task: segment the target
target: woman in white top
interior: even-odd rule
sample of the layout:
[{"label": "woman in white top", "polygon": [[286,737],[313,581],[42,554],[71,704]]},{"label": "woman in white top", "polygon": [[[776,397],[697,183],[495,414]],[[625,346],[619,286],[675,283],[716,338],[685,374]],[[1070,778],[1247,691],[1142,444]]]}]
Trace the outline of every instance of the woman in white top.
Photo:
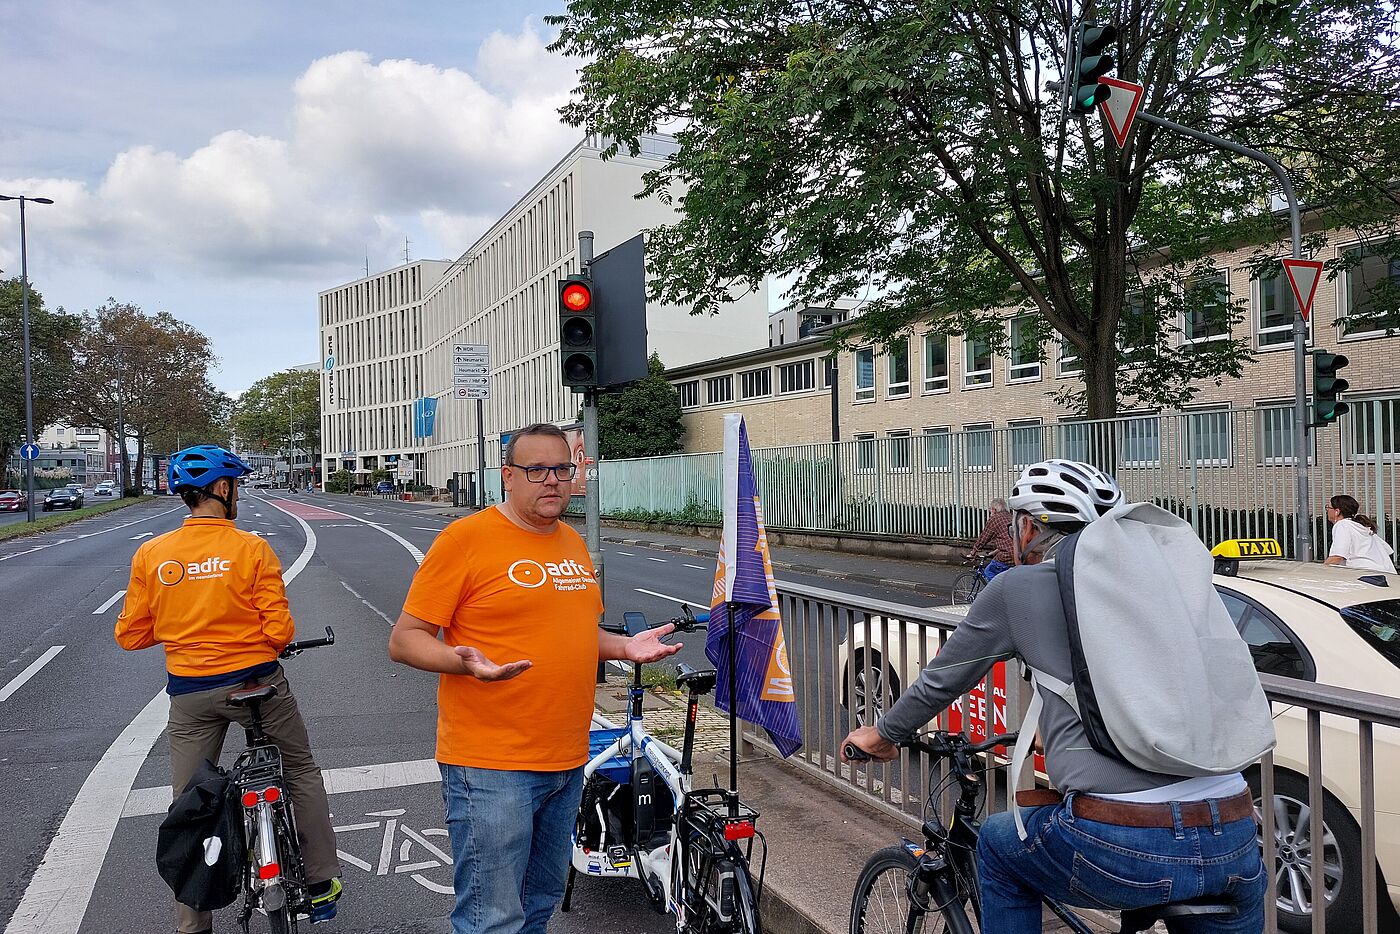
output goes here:
[{"label": "woman in white top", "polygon": [[1392,549],[1378,533],[1375,520],[1359,514],[1359,505],[1356,499],[1348,495],[1337,495],[1332,497],[1327,508],[1327,520],[1332,523],[1332,546],[1324,563],[1328,565],[1342,565],[1349,568],[1371,570],[1392,574],[1396,573]]}]

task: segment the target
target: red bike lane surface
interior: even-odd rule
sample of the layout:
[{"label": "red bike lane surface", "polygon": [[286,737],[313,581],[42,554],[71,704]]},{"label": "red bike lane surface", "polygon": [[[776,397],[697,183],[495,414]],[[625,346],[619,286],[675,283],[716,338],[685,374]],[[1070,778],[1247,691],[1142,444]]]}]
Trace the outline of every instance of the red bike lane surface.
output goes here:
[{"label": "red bike lane surface", "polygon": [[318,506],[289,499],[269,499],[269,503],[292,515],[305,520],[333,520],[344,519],[348,517],[346,513],[332,511]]}]

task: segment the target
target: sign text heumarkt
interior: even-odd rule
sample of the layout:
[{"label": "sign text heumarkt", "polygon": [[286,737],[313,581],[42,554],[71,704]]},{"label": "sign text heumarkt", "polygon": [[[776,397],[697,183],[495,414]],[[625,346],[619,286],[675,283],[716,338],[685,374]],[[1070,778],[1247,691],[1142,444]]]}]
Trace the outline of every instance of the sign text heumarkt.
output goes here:
[{"label": "sign text heumarkt", "polygon": [[489,346],[485,344],[454,344],[452,364],[453,374],[453,397],[459,399],[471,399],[484,400],[490,398],[489,361]]}]

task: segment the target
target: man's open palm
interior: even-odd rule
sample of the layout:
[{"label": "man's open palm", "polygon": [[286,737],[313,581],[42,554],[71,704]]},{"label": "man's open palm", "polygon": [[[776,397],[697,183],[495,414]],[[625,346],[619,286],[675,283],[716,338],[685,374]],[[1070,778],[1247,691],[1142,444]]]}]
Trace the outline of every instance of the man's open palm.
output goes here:
[{"label": "man's open palm", "polygon": [[674,654],[682,648],[682,643],[666,644],[658,641],[663,637],[673,632],[675,627],[669,624],[663,626],[646,630],[629,638],[626,644],[626,659],[639,663],[653,662]]},{"label": "man's open palm", "polygon": [[494,663],[477,648],[470,646],[455,646],[454,651],[461,659],[466,672],[479,680],[488,682],[508,680],[521,674],[532,666],[532,662],[528,660],[520,660],[501,665]]}]

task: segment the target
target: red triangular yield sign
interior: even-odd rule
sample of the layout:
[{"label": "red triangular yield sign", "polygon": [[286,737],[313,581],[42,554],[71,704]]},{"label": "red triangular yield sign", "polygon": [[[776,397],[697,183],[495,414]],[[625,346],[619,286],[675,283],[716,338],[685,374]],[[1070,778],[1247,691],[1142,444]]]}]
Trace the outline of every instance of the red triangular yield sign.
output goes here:
[{"label": "red triangular yield sign", "polygon": [[1108,86],[1111,90],[1111,94],[1100,106],[1110,129],[1120,147],[1125,145],[1128,134],[1140,105],[1144,92],[1142,85],[1110,77],[1101,77],[1097,83]]},{"label": "red triangular yield sign", "polygon": [[1289,258],[1283,258],[1282,263],[1301,315],[1305,322],[1309,318],[1311,307],[1323,268],[1322,261]]}]

